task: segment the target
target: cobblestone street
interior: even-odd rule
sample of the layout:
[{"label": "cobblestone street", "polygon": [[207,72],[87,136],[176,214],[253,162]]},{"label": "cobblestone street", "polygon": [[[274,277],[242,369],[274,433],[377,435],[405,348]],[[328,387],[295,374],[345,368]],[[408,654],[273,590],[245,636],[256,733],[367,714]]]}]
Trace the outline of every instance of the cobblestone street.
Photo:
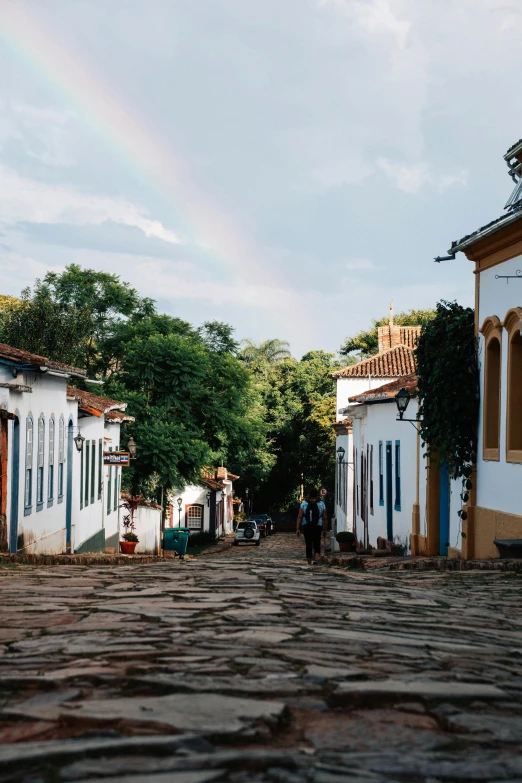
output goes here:
[{"label": "cobblestone street", "polygon": [[305,564],[303,541],[281,533],[263,541],[260,547],[242,546],[188,560],[136,566],[12,566],[0,568],[2,622],[0,627],[2,708],[0,728],[0,782],[103,781],[114,783],[296,782],[339,783],[343,781],[489,781],[522,780],[521,576],[495,572],[360,572]]}]

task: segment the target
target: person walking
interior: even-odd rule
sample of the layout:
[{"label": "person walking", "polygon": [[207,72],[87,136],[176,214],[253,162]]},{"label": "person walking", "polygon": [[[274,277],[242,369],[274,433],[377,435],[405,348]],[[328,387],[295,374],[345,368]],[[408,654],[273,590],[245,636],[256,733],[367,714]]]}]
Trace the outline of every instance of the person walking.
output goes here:
[{"label": "person walking", "polygon": [[321,549],[321,536],[326,534],[328,527],[328,521],[326,507],[323,501],[319,499],[319,495],[316,489],[312,489],[309,493],[308,500],[301,503],[297,519],[297,527],[296,531],[298,538],[303,531],[306,547],[306,556],[309,565],[313,564],[317,564],[316,556],[320,555]]}]

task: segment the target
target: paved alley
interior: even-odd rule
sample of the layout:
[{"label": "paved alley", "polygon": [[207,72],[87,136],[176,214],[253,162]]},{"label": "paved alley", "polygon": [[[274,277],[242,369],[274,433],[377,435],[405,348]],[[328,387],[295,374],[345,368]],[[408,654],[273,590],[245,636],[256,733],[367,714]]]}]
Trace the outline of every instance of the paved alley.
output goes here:
[{"label": "paved alley", "polygon": [[11,566],[0,568],[1,613],[1,663],[0,782],[105,781],[112,783],[205,783],[209,781],[315,783],[354,781],[489,781],[522,780],[521,577],[509,573],[357,572],[304,564],[303,542],[282,533],[262,541],[260,548],[243,546],[187,561],[113,567],[58,566],[50,567]]}]

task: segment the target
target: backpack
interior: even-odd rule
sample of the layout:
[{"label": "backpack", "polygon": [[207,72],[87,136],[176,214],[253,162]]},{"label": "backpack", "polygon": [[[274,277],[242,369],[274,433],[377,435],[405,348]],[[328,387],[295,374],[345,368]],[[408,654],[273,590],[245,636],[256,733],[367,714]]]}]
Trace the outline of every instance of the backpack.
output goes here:
[{"label": "backpack", "polygon": [[314,528],[317,526],[320,520],[320,512],[316,501],[308,501],[306,509],[304,513],[304,517],[306,521],[306,524]]}]

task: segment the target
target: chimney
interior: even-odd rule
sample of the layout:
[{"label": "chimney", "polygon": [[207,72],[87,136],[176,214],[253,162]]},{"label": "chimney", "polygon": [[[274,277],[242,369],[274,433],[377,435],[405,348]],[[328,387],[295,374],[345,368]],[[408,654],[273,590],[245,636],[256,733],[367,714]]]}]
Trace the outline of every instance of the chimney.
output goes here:
[{"label": "chimney", "polygon": [[218,467],[216,473],[216,479],[226,481],[228,476],[226,467],[221,466],[223,467]]}]

